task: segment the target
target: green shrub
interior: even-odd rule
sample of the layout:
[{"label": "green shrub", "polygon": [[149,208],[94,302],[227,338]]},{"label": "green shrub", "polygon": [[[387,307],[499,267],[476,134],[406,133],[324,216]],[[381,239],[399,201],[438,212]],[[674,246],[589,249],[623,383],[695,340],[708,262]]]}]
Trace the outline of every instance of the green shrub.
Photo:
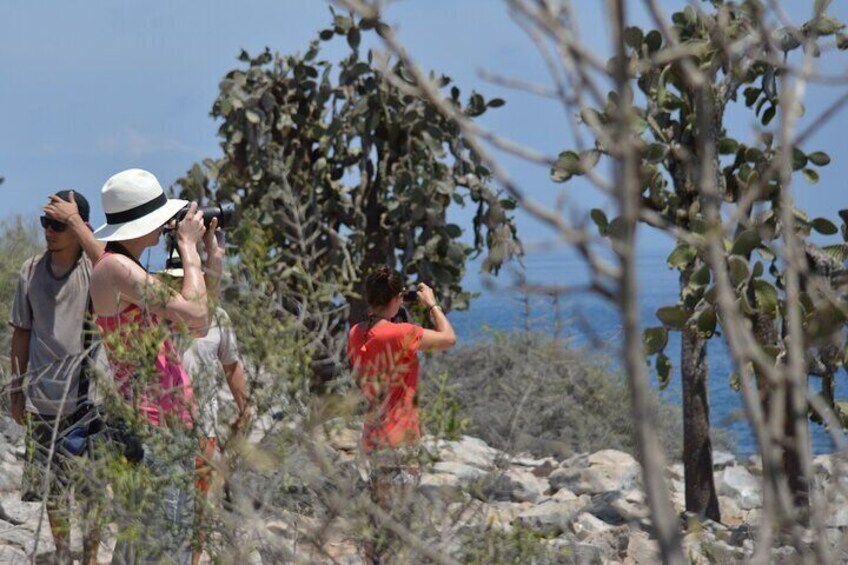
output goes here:
[{"label": "green shrub", "polygon": [[421,419],[422,425],[426,432],[440,438],[451,440],[456,440],[467,431],[470,421],[461,415],[462,407],[456,397],[456,385],[449,384],[449,376],[447,372],[442,372],[436,381],[427,386],[427,393],[421,400]]},{"label": "green shrub", "polygon": [[[480,438],[496,448],[510,452],[529,452],[536,456],[552,456],[563,458],[575,453],[611,448],[635,454],[628,386],[620,371],[613,367],[610,357],[570,346],[567,342],[536,333],[494,333],[490,338],[426,358],[423,370],[422,398],[437,396],[444,385],[438,375],[449,374],[451,393],[459,406],[457,417],[468,419],[467,433]],[[673,460],[680,457],[682,443],[682,424],[679,408],[664,402],[655,394],[654,399],[661,438],[667,456]]]},{"label": "green shrub", "polygon": [[509,532],[496,529],[488,529],[471,533],[463,540],[461,562],[473,565],[482,565],[492,563],[529,565],[573,562],[568,548],[557,548],[546,544],[537,532],[521,527],[515,527]]}]

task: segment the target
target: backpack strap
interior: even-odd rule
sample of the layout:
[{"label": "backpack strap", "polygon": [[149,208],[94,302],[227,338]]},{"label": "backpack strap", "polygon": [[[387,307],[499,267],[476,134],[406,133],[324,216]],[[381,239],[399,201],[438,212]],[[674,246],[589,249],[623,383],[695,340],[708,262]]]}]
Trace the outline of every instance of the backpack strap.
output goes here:
[{"label": "backpack strap", "polygon": [[85,357],[80,365],[77,401],[78,407],[88,399],[90,384],[90,377],[89,372],[94,360],[91,355],[89,350],[91,346],[92,339],[95,328],[91,321],[93,317],[93,308],[90,293],[87,301],[86,312],[83,323],[83,347],[82,352]]}]

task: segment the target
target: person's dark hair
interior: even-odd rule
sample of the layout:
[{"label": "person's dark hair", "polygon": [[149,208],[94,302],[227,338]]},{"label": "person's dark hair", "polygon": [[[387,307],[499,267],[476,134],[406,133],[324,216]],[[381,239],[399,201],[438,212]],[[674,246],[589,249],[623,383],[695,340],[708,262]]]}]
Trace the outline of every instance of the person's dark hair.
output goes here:
[{"label": "person's dark hair", "polygon": [[382,307],[387,305],[392,299],[400,294],[404,288],[402,275],[385,265],[383,265],[371,272],[367,277],[365,283],[365,300],[368,305],[374,307]]},{"label": "person's dark hair", "polygon": [[[80,193],[74,190],[74,197],[80,216],[84,222],[88,222],[90,214],[90,206],[86,198]],[[60,190],[55,195],[66,202],[70,202],[70,190]]]}]

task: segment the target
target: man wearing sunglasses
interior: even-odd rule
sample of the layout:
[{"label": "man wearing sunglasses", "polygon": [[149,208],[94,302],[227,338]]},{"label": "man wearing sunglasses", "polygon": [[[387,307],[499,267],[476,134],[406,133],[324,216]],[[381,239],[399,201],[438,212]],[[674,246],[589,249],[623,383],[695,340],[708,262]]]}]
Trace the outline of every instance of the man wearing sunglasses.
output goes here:
[{"label": "man wearing sunglasses", "polygon": [[[79,380],[86,341],[83,330],[88,309],[91,263],[84,253],[79,239],[66,223],[42,215],[41,220],[47,247],[46,251],[26,261],[21,269],[9,322],[13,329],[10,356],[13,378],[10,395],[11,415],[16,422],[27,427],[26,456],[23,485],[23,500],[40,502],[46,494],[48,518],[56,547],[56,562],[70,563],[70,533],[68,489],[70,485],[68,454],[58,447],[68,431],[73,428],[79,401]],[[78,217],[66,220],[88,224],[90,207],[84,196],[68,191],[61,191],[50,197],[76,203]],[[96,558],[97,533],[87,533],[84,543],[84,562]],[[49,470],[49,478],[45,494],[43,478]]]}]

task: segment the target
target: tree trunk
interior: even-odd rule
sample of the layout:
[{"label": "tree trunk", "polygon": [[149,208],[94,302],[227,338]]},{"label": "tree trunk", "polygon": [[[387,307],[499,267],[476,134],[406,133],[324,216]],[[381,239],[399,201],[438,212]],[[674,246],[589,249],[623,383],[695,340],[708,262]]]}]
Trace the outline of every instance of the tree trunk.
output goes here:
[{"label": "tree trunk", "polygon": [[352,326],[364,320],[367,312],[367,305],[364,300],[365,296],[365,290],[364,279],[372,269],[383,264],[388,264],[390,268],[395,268],[392,252],[387,233],[381,223],[383,215],[386,211],[385,205],[381,202],[380,179],[379,176],[372,181],[365,207],[364,213],[366,220],[362,236],[366,242],[366,246],[363,263],[360,267],[361,280],[357,289],[363,299],[359,300],[354,299],[349,301],[350,308],[349,323]]},{"label": "tree trunk", "polygon": [[[696,328],[688,326],[682,331],[681,349],[682,402],[684,431],[683,452],[686,511],[706,517],[717,522],[721,521],[718,498],[714,482],[709,409],[707,344]],[[686,287],[691,271],[687,270],[681,274],[681,289]]]},{"label": "tree trunk", "polygon": [[[787,416],[784,423],[784,430],[786,445],[783,455],[783,468],[796,508],[803,511],[809,507],[809,490],[807,482],[804,476],[796,431],[795,421],[790,416],[793,412],[793,397],[794,391],[790,383],[786,383],[787,389],[785,410]],[[806,512],[802,512],[802,520],[807,521]]]}]

